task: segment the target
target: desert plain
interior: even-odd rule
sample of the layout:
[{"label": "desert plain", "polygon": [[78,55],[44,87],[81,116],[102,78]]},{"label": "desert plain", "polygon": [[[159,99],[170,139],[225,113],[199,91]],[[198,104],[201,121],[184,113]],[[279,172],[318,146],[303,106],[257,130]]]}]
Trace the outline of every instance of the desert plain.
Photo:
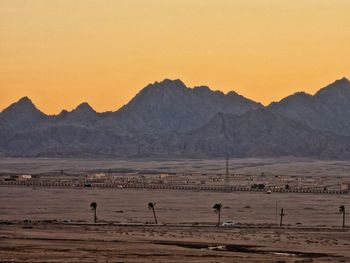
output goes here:
[{"label": "desert plain", "polygon": [[[338,211],[341,204],[348,207],[350,202],[349,194],[276,193],[268,194],[264,192],[223,192],[153,189],[146,189],[52,188],[9,186],[0,186],[0,262],[196,262],[350,262],[350,228],[341,228],[342,218]],[[291,160],[272,161],[274,160],[260,160],[242,161],[234,160],[230,161],[230,169],[237,167],[247,173],[269,173],[308,176],[312,175],[310,167],[317,167],[316,174],[325,177],[346,176],[348,167],[346,162],[334,162]],[[221,160],[197,161],[193,167],[187,159],[182,167],[178,161],[154,162],[145,167],[141,161],[136,169],[165,170],[201,171],[204,165],[207,172],[211,170],[222,172],[224,164]],[[2,174],[34,171],[43,174],[58,171],[61,165],[55,166],[55,160],[40,160],[40,164],[22,162],[11,160],[2,160]],[[57,160],[56,164],[63,163],[78,172],[84,167],[98,170],[105,166],[109,169],[131,168],[135,163],[116,162],[90,163],[85,160],[75,161]],[[233,221],[235,225],[227,227],[216,226],[218,215],[212,208],[215,203],[222,203],[221,222]],[[148,209],[147,202],[156,202],[155,208],[158,224],[154,223],[152,211]],[[93,223],[93,213],[90,208],[90,202],[97,202],[97,223]],[[283,225],[279,226],[280,208],[284,209]]]}]

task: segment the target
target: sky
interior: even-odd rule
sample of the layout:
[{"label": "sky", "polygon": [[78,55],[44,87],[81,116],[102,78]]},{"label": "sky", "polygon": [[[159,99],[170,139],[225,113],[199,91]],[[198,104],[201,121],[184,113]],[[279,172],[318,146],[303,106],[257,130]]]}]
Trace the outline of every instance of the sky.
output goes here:
[{"label": "sky", "polygon": [[87,102],[98,111],[116,110],[125,104],[146,85],[166,78],[180,79],[188,86],[208,85],[211,89],[226,92],[233,90],[242,95],[266,105],[298,91],[304,91],[313,94],[320,88],[337,79],[350,76],[350,0],[135,0],[0,0],[0,111],[21,97],[28,96],[44,113],[57,114],[63,109],[72,110],[82,102]]}]

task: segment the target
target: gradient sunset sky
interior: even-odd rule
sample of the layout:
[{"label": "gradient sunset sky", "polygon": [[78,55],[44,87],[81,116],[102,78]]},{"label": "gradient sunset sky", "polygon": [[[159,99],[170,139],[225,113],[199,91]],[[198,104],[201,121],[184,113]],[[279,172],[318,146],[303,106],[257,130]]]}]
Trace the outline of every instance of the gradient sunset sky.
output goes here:
[{"label": "gradient sunset sky", "polygon": [[60,112],[63,108],[69,111],[85,100],[98,111],[116,110],[131,99],[138,91],[149,83],[167,78],[183,80],[188,86],[207,85],[212,89],[226,92],[233,90],[244,96],[266,104],[301,90],[312,93],[329,83],[344,76],[350,78],[350,0],[145,0],[0,0],[0,110],[24,96],[29,96],[42,111],[51,114]]}]

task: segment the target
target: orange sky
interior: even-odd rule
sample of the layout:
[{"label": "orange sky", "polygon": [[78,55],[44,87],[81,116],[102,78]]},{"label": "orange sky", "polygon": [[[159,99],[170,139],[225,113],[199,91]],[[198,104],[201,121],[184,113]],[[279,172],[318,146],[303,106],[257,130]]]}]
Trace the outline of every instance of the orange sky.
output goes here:
[{"label": "orange sky", "polygon": [[47,113],[57,113],[63,108],[70,110],[83,101],[87,101],[98,111],[115,110],[127,102],[146,84],[166,78],[181,78],[189,87],[203,84],[226,92],[233,90],[247,97],[266,104],[300,90],[312,93],[336,79],[350,75],[350,0],[143,0],[0,0],[0,110],[23,96],[29,96],[40,109]]}]

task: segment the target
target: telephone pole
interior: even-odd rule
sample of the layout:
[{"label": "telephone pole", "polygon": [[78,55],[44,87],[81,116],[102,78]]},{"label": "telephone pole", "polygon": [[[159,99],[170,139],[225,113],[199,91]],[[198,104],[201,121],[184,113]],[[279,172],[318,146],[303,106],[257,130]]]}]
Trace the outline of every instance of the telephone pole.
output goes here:
[{"label": "telephone pole", "polygon": [[280,226],[282,226],[283,221],[283,217],[285,214],[284,215],[284,210],[285,209],[281,208],[280,219]]},{"label": "telephone pole", "polygon": [[224,183],[225,181],[225,187],[228,191],[229,185],[229,161],[228,154],[226,154],[226,169]]}]

